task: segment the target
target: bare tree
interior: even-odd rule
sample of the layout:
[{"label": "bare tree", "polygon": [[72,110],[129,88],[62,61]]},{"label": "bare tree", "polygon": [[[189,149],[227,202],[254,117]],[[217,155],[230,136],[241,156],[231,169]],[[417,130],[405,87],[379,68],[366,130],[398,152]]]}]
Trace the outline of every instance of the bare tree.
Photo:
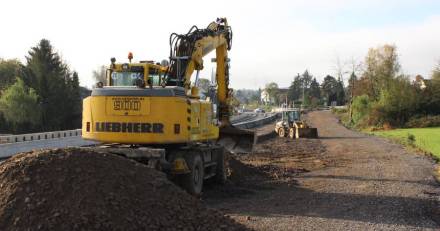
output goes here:
[{"label": "bare tree", "polygon": [[362,62],[358,61],[353,55],[347,63],[350,69],[350,73],[351,72],[348,85],[349,85],[350,97],[350,103],[349,112],[350,122],[353,122],[352,117],[353,112],[352,109],[353,97],[354,99],[355,84],[357,80],[357,76],[360,76],[363,66]]},{"label": "bare tree", "polygon": [[98,67],[96,71],[95,69],[92,73],[93,78],[97,81],[95,82],[100,82],[105,83],[106,81],[106,66],[102,65],[103,66]]},{"label": "bare tree", "polygon": [[344,75],[348,74],[349,73],[346,69],[347,67],[346,63],[342,62],[339,56],[337,54],[336,56],[333,68],[336,73],[335,72],[338,81],[344,82]]}]

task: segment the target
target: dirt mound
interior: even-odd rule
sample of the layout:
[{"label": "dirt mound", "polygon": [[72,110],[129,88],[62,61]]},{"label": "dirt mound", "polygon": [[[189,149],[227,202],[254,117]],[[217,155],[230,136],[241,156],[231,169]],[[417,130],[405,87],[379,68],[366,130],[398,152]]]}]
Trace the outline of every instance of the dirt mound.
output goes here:
[{"label": "dirt mound", "polygon": [[95,153],[81,149],[67,149],[28,153],[18,155],[0,164],[0,230],[242,230],[247,229],[214,210],[208,209],[197,199],[187,194],[182,190],[167,180],[165,175],[136,162],[115,155]]}]

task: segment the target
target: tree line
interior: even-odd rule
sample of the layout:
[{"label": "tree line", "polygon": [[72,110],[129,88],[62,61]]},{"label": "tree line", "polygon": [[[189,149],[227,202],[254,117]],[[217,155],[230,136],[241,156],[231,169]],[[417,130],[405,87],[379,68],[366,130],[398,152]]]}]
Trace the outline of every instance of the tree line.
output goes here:
[{"label": "tree line", "polygon": [[[322,105],[348,105],[345,119],[346,125],[359,128],[374,127],[409,127],[440,126],[440,62],[433,70],[431,75],[423,77],[418,74],[415,79],[402,72],[396,45],[385,44],[374,48],[370,48],[363,61],[359,62],[353,59],[343,65],[338,61],[336,66],[337,78],[330,75],[325,76],[320,84],[307,69],[303,74],[295,76],[287,89],[279,88],[278,84],[274,82],[268,83],[263,89],[255,90],[238,90],[235,95],[243,105],[251,102],[266,103],[277,106],[287,103],[289,107],[301,105],[309,107],[314,107]],[[267,93],[268,102],[262,102],[261,96]],[[344,74],[349,76],[346,87],[343,79]]]},{"label": "tree line", "polygon": [[310,107],[314,107],[328,105],[344,105],[346,102],[346,89],[344,88],[344,84],[341,78],[336,78],[330,75],[325,76],[321,84],[319,83],[315,77],[307,70],[301,75],[299,74],[293,78],[290,86],[286,89],[280,89],[277,83],[273,82],[266,84],[264,90],[268,95],[269,103],[278,106],[282,104],[286,104],[291,107],[300,105]]},{"label": "tree line", "polygon": [[350,101],[351,103],[347,125],[363,128],[364,127],[405,127],[410,123],[419,120],[423,121],[433,116],[439,122],[432,124],[440,127],[440,119],[438,116],[440,113],[440,63],[434,68],[430,77],[426,79],[419,75],[413,80],[407,75],[401,72],[401,66],[398,58],[396,45],[385,45],[375,48],[370,48],[364,62],[364,67],[358,77],[353,73],[349,81]]},{"label": "tree line", "polygon": [[61,58],[51,45],[49,40],[43,39],[37,45],[29,50],[25,63],[21,63],[18,59],[0,59],[0,133],[16,133],[73,129],[81,126],[81,102],[82,94],[87,94],[87,89],[79,87],[79,78],[77,72],[71,71],[69,67]]}]

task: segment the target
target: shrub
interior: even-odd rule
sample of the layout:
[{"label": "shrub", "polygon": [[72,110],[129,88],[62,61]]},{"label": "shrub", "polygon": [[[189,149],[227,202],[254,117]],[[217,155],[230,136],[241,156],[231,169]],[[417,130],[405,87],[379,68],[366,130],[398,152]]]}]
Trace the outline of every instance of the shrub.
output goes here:
[{"label": "shrub", "polygon": [[415,89],[411,84],[408,78],[404,76],[401,76],[396,78],[389,81],[389,87],[381,91],[378,102],[376,103],[373,111],[375,115],[371,115],[372,119],[372,125],[382,126],[384,123],[388,123],[394,126],[403,126],[410,117],[417,109],[417,97]]},{"label": "shrub", "polygon": [[414,135],[410,133],[408,133],[407,137],[407,141],[409,145],[414,146],[415,144],[416,139]]},{"label": "shrub", "polygon": [[405,125],[405,127],[412,128],[434,127],[439,127],[440,125],[440,115],[435,115],[437,116],[430,116],[416,117],[412,117]]},{"label": "shrub", "polygon": [[369,97],[367,95],[363,95],[361,96],[356,96],[353,100],[353,102],[351,106],[352,108],[352,114],[353,112],[352,119],[354,124],[359,127],[360,126],[362,127],[368,119],[368,115],[369,115],[371,110],[371,106],[369,101]]},{"label": "shrub", "polygon": [[348,109],[344,108],[332,108],[331,111],[336,114],[343,114],[348,113]]}]

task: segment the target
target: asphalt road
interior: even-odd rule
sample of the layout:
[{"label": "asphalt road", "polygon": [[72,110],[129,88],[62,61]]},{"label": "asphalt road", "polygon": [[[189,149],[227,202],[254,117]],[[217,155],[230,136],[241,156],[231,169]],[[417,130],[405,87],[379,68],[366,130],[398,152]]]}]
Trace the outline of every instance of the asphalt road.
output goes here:
[{"label": "asphalt road", "polygon": [[0,159],[5,158],[17,153],[26,152],[34,150],[43,149],[59,148],[74,147],[84,146],[96,144],[96,142],[84,140],[79,136],[77,137],[70,137],[55,139],[43,140],[24,142],[4,144],[0,144]]}]

